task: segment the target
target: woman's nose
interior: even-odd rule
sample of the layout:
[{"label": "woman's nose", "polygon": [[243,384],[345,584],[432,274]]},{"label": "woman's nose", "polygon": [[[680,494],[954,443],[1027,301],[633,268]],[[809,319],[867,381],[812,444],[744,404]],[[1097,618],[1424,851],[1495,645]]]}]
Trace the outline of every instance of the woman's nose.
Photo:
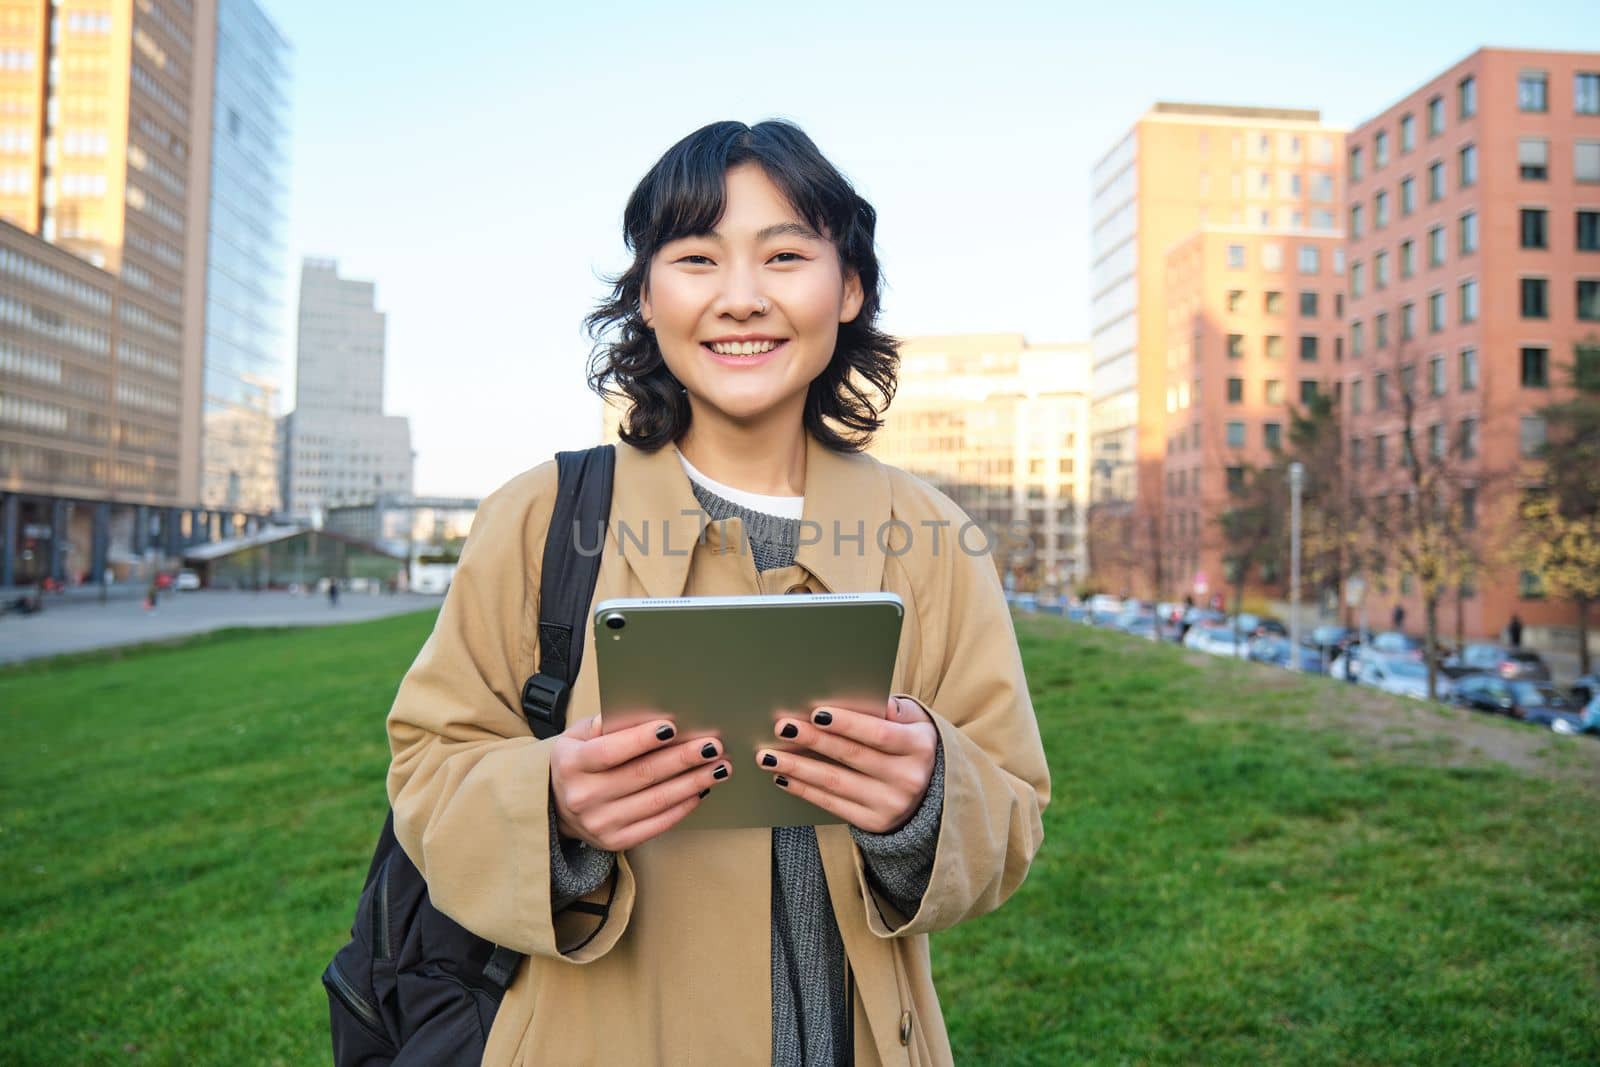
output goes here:
[{"label": "woman's nose", "polygon": [[714,310],[719,314],[742,320],[748,318],[762,310],[766,303],[760,294],[753,272],[736,268],[728,271],[724,276],[724,283],[718,295]]}]

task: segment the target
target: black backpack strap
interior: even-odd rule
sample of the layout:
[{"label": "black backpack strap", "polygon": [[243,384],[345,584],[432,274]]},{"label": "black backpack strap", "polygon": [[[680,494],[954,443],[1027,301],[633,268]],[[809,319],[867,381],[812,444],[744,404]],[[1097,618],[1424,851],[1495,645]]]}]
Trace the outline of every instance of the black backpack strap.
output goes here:
[{"label": "black backpack strap", "polygon": [[558,479],[557,498],[543,552],[539,609],[539,671],[526,681],[522,694],[522,706],[534,735],[542,739],[555,736],[565,730],[567,703],[581,663],[588,609],[595,588],[611,504],[615,446],[605,445],[582,451],[557,453]]}]

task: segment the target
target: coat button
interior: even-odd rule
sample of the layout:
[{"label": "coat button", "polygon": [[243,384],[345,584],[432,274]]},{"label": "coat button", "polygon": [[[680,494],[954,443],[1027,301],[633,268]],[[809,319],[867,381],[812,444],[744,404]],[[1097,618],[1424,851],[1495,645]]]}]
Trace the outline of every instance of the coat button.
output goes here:
[{"label": "coat button", "polygon": [[899,1028],[899,1039],[902,1046],[908,1046],[910,1041],[912,1021],[912,1013],[906,1010],[901,1016]]}]

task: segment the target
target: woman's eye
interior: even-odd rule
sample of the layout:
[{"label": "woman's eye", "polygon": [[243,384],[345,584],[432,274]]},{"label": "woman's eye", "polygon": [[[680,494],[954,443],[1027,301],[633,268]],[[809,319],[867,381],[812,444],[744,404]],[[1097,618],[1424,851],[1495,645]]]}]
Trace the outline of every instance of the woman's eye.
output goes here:
[{"label": "woman's eye", "polygon": [[692,254],[680,258],[677,262],[684,263],[693,263],[693,265],[704,265],[711,264],[712,261],[707,256],[696,254]]},{"label": "woman's eye", "polygon": [[799,262],[804,262],[806,258],[799,254],[790,252],[777,253],[773,258],[774,261]]}]

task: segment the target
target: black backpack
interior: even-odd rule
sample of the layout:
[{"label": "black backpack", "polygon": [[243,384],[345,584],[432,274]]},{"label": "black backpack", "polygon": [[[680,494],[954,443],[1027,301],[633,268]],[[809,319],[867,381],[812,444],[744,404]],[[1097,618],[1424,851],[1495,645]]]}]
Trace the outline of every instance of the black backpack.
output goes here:
[{"label": "black backpack", "polygon": [[[488,1034],[499,1004],[523,957],[477,936],[432,907],[423,877],[395,839],[392,809],[384,825],[361,893],[349,941],[335,955],[321,976],[329,997],[335,1067],[400,1067],[407,1064],[440,1067],[481,1063]],[[569,689],[579,670],[588,608],[599,572],[599,552],[574,552],[574,523],[587,540],[609,518],[615,451],[611,445],[558,454],[558,495],[543,554],[540,597],[539,672],[528,679],[521,697],[534,736],[548,738],[564,730]]]}]

